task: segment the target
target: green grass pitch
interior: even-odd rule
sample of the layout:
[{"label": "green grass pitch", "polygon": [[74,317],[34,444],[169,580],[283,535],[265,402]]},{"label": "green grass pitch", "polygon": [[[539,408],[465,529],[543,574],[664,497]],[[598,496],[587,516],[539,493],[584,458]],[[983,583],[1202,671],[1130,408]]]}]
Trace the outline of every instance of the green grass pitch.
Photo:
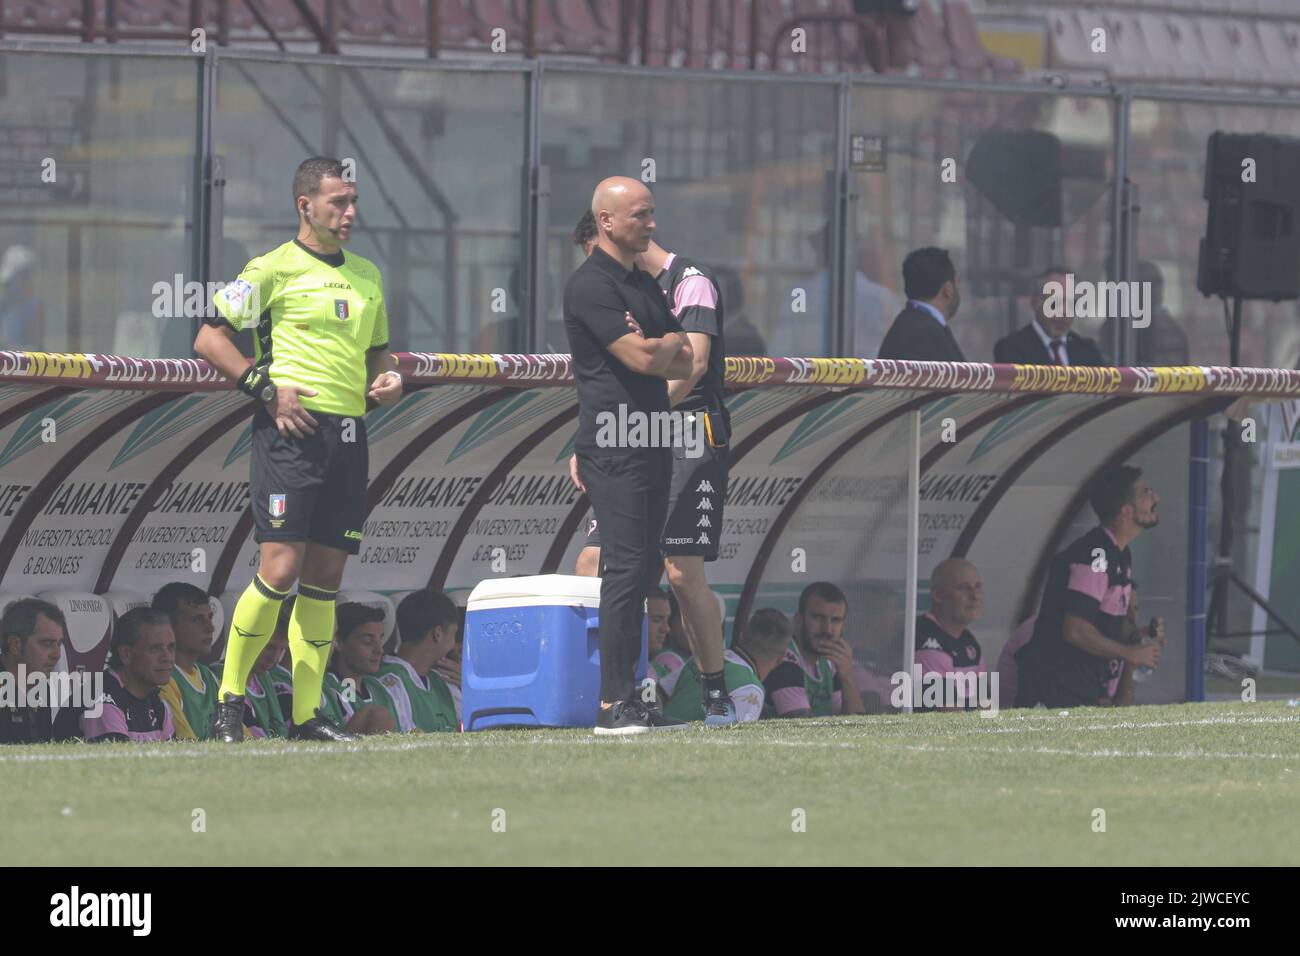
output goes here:
[{"label": "green grass pitch", "polygon": [[[0,750],[0,785],[7,823],[0,859],[6,865],[702,864],[707,865],[819,864],[1234,865],[1293,864],[1300,856],[1300,711],[1280,701],[1072,711],[1008,711],[993,719],[966,714],[829,718],[613,739],[574,729],[372,738],[351,746],[261,741],[228,748],[214,744],[56,745]],[[1105,811],[1105,832],[1095,832],[1099,809]]]}]

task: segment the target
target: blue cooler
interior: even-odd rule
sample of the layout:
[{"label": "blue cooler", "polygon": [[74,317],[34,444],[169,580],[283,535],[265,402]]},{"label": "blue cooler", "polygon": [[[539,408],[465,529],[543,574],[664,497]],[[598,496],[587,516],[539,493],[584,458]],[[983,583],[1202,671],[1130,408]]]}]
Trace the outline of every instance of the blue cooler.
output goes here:
[{"label": "blue cooler", "polygon": [[[556,574],[484,580],[473,589],[467,603],[462,672],[462,721],[465,732],[500,727],[593,727],[599,702],[600,676],[598,626],[600,578]],[[635,679],[643,680],[647,667],[647,629],[643,618],[640,655]]]}]

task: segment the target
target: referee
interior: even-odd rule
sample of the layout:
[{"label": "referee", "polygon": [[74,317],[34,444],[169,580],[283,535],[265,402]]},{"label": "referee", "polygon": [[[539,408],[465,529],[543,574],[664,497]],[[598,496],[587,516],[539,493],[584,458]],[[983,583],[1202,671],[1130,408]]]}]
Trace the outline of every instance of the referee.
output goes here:
[{"label": "referee", "polygon": [[596,248],[569,278],[564,291],[563,309],[580,408],[575,448],[580,483],[585,487],[603,537],[599,624],[601,700],[594,731],[598,734],[630,734],[686,726],[644,706],[634,691],[634,671],[639,652],[645,595],[657,581],[663,564],[659,546],[666,516],[672,472],[672,449],[634,441],[634,429],[611,440],[601,420],[644,420],[670,409],[666,380],[686,378],[692,372],[692,347],[654,279],[635,265],[636,255],[647,250],[655,228],[653,199],[649,190],[635,178],[611,177],[598,184],[591,207],[597,228]]},{"label": "referee", "polygon": [[[359,551],[368,477],[368,455],[364,419],[368,399],[388,407],[401,400],[402,382],[388,351],[388,326],[379,269],[367,259],[343,251],[357,214],[357,191],[338,159],[312,156],[297,167],[292,186],[300,226],[296,238],[249,262],[238,278],[213,296],[218,317],[206,319],[193,348],[257,403],[253,424],[250,493],[260,551],[260,568],[234,610],[213,734],[229,744],[243,739],[242,721],[246,683],[254,662],[270,640],[282,603],[298,580],[298,591],[289,625],[293,696],[291,737],[318,740],[353,740],[319,712],[327,663],[335,629],[335,604],[348,555]],[[251,361],[232,344],[235,333],[249,325],[255,329],[255,358]]]}]

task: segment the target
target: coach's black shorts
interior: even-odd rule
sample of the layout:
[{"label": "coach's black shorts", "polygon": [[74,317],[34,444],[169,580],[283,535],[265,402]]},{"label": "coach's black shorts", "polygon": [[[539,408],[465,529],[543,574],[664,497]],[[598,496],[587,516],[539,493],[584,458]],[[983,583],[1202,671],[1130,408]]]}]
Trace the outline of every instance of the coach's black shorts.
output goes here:
[{"label": "coach's black shorts", "polygon": [[314,433],[303,438],[282,437],[266,409],[260,406],[254,416],[251,459],[250,492],[256,527],[255,540],[295,542],[312,541],[357,555],[360,547],[368,481],[368,450],[364,419],[309,411],[318,424]]},{"label": "coach's black shorts", "polygon": [[[666,556],[703,556],[706,561],[717,561],[728,474],[729,449],[726,445],[716,448],[706,440],[698,457],[688,457],[684,447],[674,447],[668,512],[661,544],[661,552]],[[601,544],[598,524],[594,517],[589,520],[585,546],[599,548]]]}]

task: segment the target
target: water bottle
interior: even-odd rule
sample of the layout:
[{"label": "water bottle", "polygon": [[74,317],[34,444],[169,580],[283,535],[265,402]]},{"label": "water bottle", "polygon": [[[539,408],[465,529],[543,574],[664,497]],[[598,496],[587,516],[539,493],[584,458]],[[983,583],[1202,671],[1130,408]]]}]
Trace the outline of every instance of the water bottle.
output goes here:
[{"label": "water bottle", "polygon": [[[1148,646],[1159,642],[1156,637],[1157,629],[1157,620],[1153,617],[1140,642],[1140,646]],[[1134,671],[1133,682],[1142,683],[1148,681],[1154,672],[1153,667],[1141,666]]]}]

